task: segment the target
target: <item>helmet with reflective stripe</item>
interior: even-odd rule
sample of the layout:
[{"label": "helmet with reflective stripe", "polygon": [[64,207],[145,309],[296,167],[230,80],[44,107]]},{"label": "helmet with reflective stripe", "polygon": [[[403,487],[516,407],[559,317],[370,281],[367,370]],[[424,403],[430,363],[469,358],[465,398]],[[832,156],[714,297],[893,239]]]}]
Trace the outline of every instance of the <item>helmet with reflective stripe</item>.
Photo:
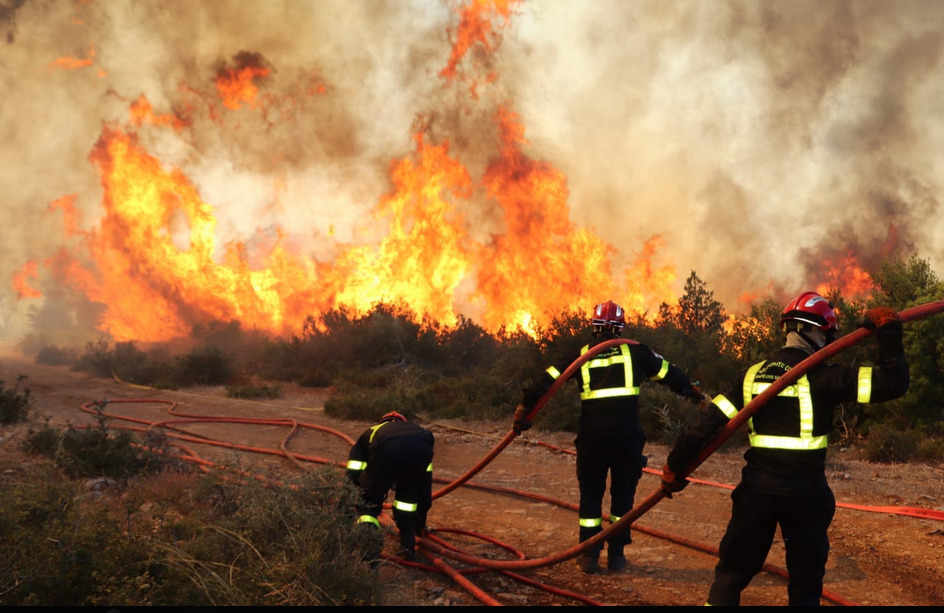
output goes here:
[{"label": "helmet with reflective stripe", "polygon": [[616,336],[621,336],[625,323],[625,313],[621,306],[612,301],[606,301],[595,306],[591,318],[592,331],[595,336],[605,332],[610,333]]},{"label": "helmet with reflective stripe", "polygon": [[831,303],[818,293],[806,291],[802,293],[787,304],[781,316],[781,324],[784,328],[791,321],[802,322],[821,329],[826,333],[836,333],[839,329],[837,315]]},{"label": "helmet with reflective stripe", "polygon": [[402,421],[404,422],[408,420],[401,413],[394,411],[387,413],[383,415],[380,421],[383,422],[395,420]]}]

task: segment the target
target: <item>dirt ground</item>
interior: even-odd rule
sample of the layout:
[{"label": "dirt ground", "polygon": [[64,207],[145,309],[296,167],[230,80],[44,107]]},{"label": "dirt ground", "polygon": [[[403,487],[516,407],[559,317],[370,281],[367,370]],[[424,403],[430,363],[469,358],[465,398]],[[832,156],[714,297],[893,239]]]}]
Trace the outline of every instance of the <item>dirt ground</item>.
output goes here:
[{"label": "dirt ground", "polygon": [[[513,573],[471,569],[460,562],[445,560],[462,574],[454,578],[429,564],[406,565],[386,561],[379,571],[420,601],[432,606],[479,605],[485,600],[506,605],[703,605],[716,561],[714,553],[730,514],[730,489],[737,481],[742,463],[740,453],[716,453],[694,472],[695,482],[675,498],[660,501],[633,525],[633,544],[626,550],[630,563],[624,571],[585,575],[572,560]],[[827,605],[920,606],[944,604],[944,521],[889,512],[888,506],[944,511],[944,466],[865,463],[853,452],[831,451],[828,475],[839,505],[831,530],[832,549],[826,575]],[[107,412],[150,423],[176,418],[166,412],[172,401],[180,413],[239,419],[240,423],[186,423],[186,432],[228,442],[243,448],[190,445],[207,459],[270,470],[300,470],[277,451],[282,444],[293,453],[332,463],[345,461],[349,444],[340,437],[308,427],[296,432],[286,441],[292,419],[356,437],[368,424],[333,420],[321,411],[327,392],[283,386],[283,398],[263,402],[228,399],[222,387],[173,392],[150,390],[107,379],[98,379],[60,367],[38,366],[30,360],[7,354],[0,356],[0,378],[8,388],[23,374],[34,399],[34,418],[55,425],[87,423],[96,418],[80,409],[86,403],[108,399]],[[491,559],[541,559],[576,546],[576,489],[572,434],[531,431],[514,441],[463,486],[435,498],[430,515],[431,537],[469,555]],[[436,434],[435,492],[481,462],[507,432],[508,424],[453,422],[425,423]],[[743,605],[787,605],[786,580],[776,570],[784,567],[782,542],[778,538],[768,558],[772,570],[759,574],[742,596]],[[637,495],[637,503],[656,489],[659,480],[655,471],[644,473]],[[662,445],[647,446],[650,468],[661,468],[667,451]],[[20,433],[0,428],[0,447],[17,444]],[[248,424],[246,419],[282,421]],[[395,547],[395,535],[391,532],[387,545]]]}]

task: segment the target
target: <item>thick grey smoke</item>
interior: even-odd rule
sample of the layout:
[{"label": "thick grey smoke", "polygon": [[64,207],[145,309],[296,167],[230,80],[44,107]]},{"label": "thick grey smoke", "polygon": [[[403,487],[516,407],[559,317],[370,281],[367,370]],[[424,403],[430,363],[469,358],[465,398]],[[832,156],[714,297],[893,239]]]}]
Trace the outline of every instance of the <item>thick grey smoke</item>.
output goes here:
[{"label": "thick grey smoke", "polygon": [[[851,250],[867,268],[886,256],[917,253],[939,271],[944,267],[944,228],[939,203],[944,171],[938,160],[944,136],[942,49],[944,5],[936,0],[735,2],[525,0],[518,4],[498,48],[484,60],[498,78],[475,99],[437,74],[447,64],[457,21],[456,2],[318,0],[183,2],[21,2],[0,2],[0,200],[0,335],[24,326],[28,301],[16,302],[9,280],[28,261],[50,258],[62,242],[62,215],[46,211],[50,202],[72,193],[86,228],[102,214],[100,180],[88,156],[107,123],[128,121],[129,104],[144,95],[158,114],[175,114],[193,123],[184,137],[142,130],[150,152],[185,171],[219,215],[220,240],[248,240],[271,227],[292,228],[301,251],[329,259],[333,244],[363,240],[364,219],[389,187],[389,162],[411,152],[416,125],[424,124],[435,139],[448,139],[474,176],[495,152],[490,119],[496,104],[508,104],[526,126],[526,155],[552,164],[568,176],[572,222],[593,230],[616,248],[614,271],[633,260],[647,238],[663,236],[659,262],[677,267],[679,289],[693,269],[730,311],[737,311],[737,296],[771,287],[792,294],[825,281],[817,276],[825,261]],[[261,91],[278,99],[265,112],[221,114],[213,77],[242,54],[253,54],[272,69]],[[481,210],[462,213],[486,231],[499,230],[494,213],[484,202]]]},{"label": "thick grey smoke", "polygon": [[907,257],[912,249],[939,271],[944,261],[940,247],[944,223],[939,204],[944,174],[938,161],[944,123],[937,109],[944,90],[942,59],[944,4],[932,1],[766,2],[613,2],[592,3],[535,2],[527,4],[501,52],[519,77],[511,79],[535,149],[559,164],[569,177],[574,215],[624,250],[659,231],[667,237],[666,251],[683,276],[694,268],[732,311],[738,294],[772,285],[792,294],[826,281],[816,276],[829,260],[851,249],[867,269],[889,254]]}]

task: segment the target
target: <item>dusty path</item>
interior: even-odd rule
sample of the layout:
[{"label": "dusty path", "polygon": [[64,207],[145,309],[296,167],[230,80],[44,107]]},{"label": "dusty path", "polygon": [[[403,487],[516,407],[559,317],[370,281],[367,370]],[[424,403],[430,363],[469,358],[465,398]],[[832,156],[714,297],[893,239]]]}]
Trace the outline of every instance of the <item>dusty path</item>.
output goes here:
[{"label": "dusty path", "polygon": [[[571,547],[576,542],[576,514],[566,506],[577,502],[571,434],[532,432],[514,442],[471,482],[514,491],[533,492],[562,502],[566,507],[463,486],[435,501],[429,520],[434,534],[472,555],[507,558],[509,554],[492,545],[450,530],[478,533],[520,551],[529,558],[545,557]],[[520,573],[537,581],[611,605],[703,605],[715,561],[714,555],[693,547],[716,548],[730,512],[729,489],[696,483],[671,500],[663,500],[639,520],[629,552],[630,566],[622,572],[585,576],[570,562]],[[840,508],[831,530],[832,550],[826,578],[827,589],[849,602],[862,605],[944,605],[944,522]],[[178,411],[203,415],[295,420],[319,425],[355,436],[368,424],[333,420],[320,411],[325,393],[286,386],[283,399],[257,403],[227,399],[221,387],[180,392],[147,390],[54,367],[42,366],[18,357],[0,356],[0,377],[8,387],[22,374],[33,394],[36,418],[57,425],[94,421],[95,417],[79,410],[83,404],[97,400],[159,399],[177,402]],[[870,464],[837,451],[830,460],[830,479],[839,503],[944,509],[944,470],[939,466]],[[456,479],[488,453],[506,432],[506,423],[428,423],[437,436],[435,464],[438,478]],[[480,604],[469,592],[444,575],[390,564],[381,571],[432,604]],[[470,574],[467,578],[504,605],[581,605],[583,603],[534,588],[494,572]],[[272,425],[204,424],[187,427],[196,432],[243,445],[276,449],[287,434],[285,427]],[[341,438],[307,430],[290,438],[290,451],[343,462],[348,446]],[[785,579],[763,572],[744,593],[742,605],[786,605]],[[284,458],[218,448],[199,451],[210,459],[272,470],[298,470]],[[740,454],[715,454],[693,475],[702,480],[734,485],[741,466]],[[165,403],[112,403],[108,407],[150,422],[168,419]],[[651,444],[647,449],[651,467],[661,467],[667,449]],[[644,474],[637,501],[657,487],[657,475]],[[783,566],[782,542],[777,541],[768,562]],[[4,431],[0,445],[15,444],[17,438]],[[682,537],[688,546],[663,537],[663,533]]]}]

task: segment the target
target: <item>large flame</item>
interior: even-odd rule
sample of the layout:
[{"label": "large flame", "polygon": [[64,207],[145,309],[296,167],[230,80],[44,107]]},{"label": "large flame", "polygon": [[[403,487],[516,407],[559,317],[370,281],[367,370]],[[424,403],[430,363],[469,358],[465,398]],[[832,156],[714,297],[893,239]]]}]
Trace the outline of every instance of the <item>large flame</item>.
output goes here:
[{"label": "large flame", "polygon": [[[525,123],[508,102],[495,106],[494,123],[498,144],[481,176],[475,176],[445,138],[433,139],[427,129],[414,132],[414,150],[390,162],[388,193],[378,196],[371,221],[375,238],[329,245],[332,255],[317,259],[297,247],[307,238],[266,218],[252,221],[261,228],[251,240],[223,241],[218,226],[218,211],[183,170],[164,162],[139,139],[144,130],[187,142],[199,119],[197,108],[184,120],[172,112],[158,114],[143,94],[132,103],[124,123],[107,123],[90,155],[103,187],[102,212],[95,226],[82,232],[74,194],[54,201],[49,208],[64,216],[64,245],[55,256],[42,262],[57,278],[102,306],[98,328],[118,340],[161,341],[189,335],[195,326],[215,321],[238,322],[245,327],[278,334],[298,332],[308,316],[318,316],[341,306],[363,314],[380,301],[400,303],[439,324],[450,327],[461,315],[472,316],[488,331],[521,330],[533,333],[563,310],[587,310],[594,304],[611,298],[644,318],[677,301],[675,264],[661,261],[666,235],[629,236],[639,247],[618,249],[571,217],[567,176],[549,162],[528,157]],[[510,20],[518,0],[471,0],[459,8],[460,20],[447,63],[439,74],[448,84],[473,51],[471,99],[479,102],[478,87],[497,81],[488,58],[501,41],[500,31]],[[275,70],[260,53],[242,52],[218,67],[212,83],[218,97],[201,129],[227,129],[219,113],[259,113],[269,121],[265,106],[277,100],[264,92]],[[823,274],[823,284],[858,292],[869,288],[871,282],[850,253]],[[12,279],[21,299],[39,296],[40,262],[31,260]],[[307,71],[301,90],[310,95],[329,95],[330,89],[318,72]],[[74,68],[92,65],[96,49],[91,45],[86,59],[62,58],[55,66]],[[285,112],[270,121],[292,121],[295,107],[287,102]],[[330,219],[331,230],[316,235],[320,241],[335,239]],[[282,189],[282,176],[272,176],[275,191]],[[484,216],[494,225],[484,230],[478,226]],[[180,92],[201,91],[182,83]]]}]

